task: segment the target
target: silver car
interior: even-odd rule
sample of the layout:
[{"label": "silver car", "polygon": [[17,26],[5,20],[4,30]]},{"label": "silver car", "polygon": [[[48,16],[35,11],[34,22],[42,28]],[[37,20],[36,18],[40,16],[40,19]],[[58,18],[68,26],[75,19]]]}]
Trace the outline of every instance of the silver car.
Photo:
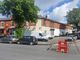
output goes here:
[{"label": "silver car", "polygon": [[8,43],[17,43],[15,42],[19,39],[15,36],[8,36],[8,37],[11,41]]},{"label": "silver car", "polygon": [[77,36],[71,34],[71,35],[66,36],[65,39],[65,40],[70,42],[76,40],[77,38]]}]

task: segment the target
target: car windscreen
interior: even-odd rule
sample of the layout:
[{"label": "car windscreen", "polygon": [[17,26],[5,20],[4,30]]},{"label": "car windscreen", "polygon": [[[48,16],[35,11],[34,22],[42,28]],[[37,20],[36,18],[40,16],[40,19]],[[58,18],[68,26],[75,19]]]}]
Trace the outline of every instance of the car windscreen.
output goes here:
[{"label": "car windscreen", "polygon": [[25,36],[24,39],[28,40],[32,40],[32,37],[29,36]]},{"label": "car windscreen", "polygon": [[77,34],[80,36],[80,33]]},{"label": "car windscreen", "polygon": [[16,38],[16,36],[8,36],[6,37],[12,38]]}]

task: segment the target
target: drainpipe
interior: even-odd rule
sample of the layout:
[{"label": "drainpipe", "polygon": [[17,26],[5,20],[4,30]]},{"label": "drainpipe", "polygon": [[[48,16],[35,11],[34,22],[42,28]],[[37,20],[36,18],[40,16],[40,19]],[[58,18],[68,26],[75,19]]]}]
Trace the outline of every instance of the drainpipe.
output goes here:
[{"label": "drainpipe", "polygon": [[5,23],[4,30],[4,36],[7,36],[7,31],[9,28],[9,24]]}]

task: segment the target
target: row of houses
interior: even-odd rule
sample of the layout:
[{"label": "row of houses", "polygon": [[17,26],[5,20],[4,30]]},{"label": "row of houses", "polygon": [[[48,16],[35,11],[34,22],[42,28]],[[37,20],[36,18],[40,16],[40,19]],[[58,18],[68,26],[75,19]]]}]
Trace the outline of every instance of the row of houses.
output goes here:
[{"label": "row of houses", "polygon": [[25,34],[37,35],[37,33],[44,33],[45,35],[58,36],[68,33],[72,33],[72,29],[73,29],[71,25],[69,24],[63,24],[49,19],[44,18],[40,18],[38,19],[36,24],[32,23],[30,23],[28,24],[27,22],[26,29],[29,25],[30,27],[31,33],[29,33],[30,31],[28,33],[28,29]]},{"label": "row of houses", "polygon": [[[54,21],[50,19],[42,18],[38,18],[37,21],[37,23],[28,22],[30,23],[26,22],[26,23],[24,27],[25,27],[25,34],[23,35],[37,35],[39,33],[43,33],[45,35],[53,36],[57,36],[68,33],[72,33],[72,29],[73,29],[71,25],[69,24],[64,24]],[[10,19],[0,19],[0,35],[8,34],[9,35],[13,34],[13,33],[15,30],[16,24]]]}]

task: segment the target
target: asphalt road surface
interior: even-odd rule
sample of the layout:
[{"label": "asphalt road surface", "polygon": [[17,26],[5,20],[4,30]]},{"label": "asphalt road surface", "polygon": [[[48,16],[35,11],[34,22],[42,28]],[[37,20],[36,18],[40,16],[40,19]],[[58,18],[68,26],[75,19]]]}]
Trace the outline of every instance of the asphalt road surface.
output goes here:
[{"label": "asphalt road surface", "polygon": [[70,47],[70,49],[69,53],[61,53],[57,52],[54,50],[48,50],[46,49],[50,46],[46,45],[37,45],[33,46],[27,45],[23,45],[9,44],[4,44],[0,43],[0,60],[80,60],[80,52],[78,52],[76,48],[73,46]]}]

